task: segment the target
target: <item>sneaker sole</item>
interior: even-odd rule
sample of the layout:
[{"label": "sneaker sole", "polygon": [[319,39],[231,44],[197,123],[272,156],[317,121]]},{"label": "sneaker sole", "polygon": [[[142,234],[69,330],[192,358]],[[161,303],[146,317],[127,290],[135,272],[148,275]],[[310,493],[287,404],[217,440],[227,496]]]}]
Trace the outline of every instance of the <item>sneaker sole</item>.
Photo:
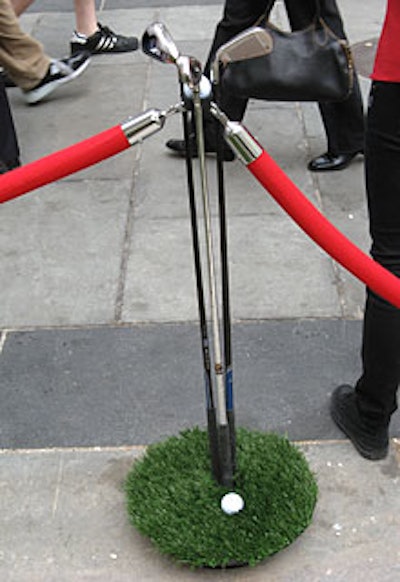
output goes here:
[{"label": "sneaker sole", "polygon": [[83,73],[88,66],[90,62],[90,58],[88,58],[79,68],[69,75],[61,79],[58,79],[43,86],[35,90],[35,89],[24,94],[25,101],[29,104],[35,104],[42,100],[51,93],[59,86],[67,83],[73,80]]}]

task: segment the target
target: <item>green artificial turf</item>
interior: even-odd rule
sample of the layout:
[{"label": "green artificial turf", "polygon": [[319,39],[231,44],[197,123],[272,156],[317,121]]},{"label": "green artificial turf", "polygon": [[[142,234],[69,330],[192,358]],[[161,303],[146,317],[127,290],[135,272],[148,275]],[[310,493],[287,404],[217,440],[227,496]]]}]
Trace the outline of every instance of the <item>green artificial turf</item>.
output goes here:
[{"label": "green artificial turf", "polygon": [[220,507],[220,500],[228,490],[215,482],[211,475],[207,433],[199,429],[193,429],[149,447],[143,458],[135,462],[126,480],[127,505],[131,523],[143,534],[149,537],[162,553],[170,555],[179,562],[195,567],[224,567],[234,564],[255,564],[286,547],[298,537],[311,522],[317,496],[317,484],[302,453],[285,438],[275,434],[239,429],[237,433],[237,470],[235,491],[245,499],[245,507],[241,512],[231,516],[225,514]]}]

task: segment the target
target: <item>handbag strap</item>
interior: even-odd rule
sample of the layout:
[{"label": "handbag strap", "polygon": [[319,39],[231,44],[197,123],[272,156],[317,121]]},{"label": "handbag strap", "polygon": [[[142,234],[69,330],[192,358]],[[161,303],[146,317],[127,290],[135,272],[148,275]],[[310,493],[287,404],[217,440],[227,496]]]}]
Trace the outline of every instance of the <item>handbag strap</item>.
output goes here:
[{"label": "handbag strap", "polygon": [[320,0],[315,0],[316,8],[316,10],[314,18],[317,22],[318,21],[321,19],[321,9]]}]

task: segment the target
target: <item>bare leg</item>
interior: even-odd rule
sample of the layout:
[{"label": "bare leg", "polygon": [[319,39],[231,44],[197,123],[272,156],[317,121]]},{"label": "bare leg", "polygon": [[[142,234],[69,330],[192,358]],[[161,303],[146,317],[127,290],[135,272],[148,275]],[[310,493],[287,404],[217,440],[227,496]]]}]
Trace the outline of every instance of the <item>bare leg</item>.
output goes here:
[{"label": "bare leg", "polygon": [[[90,36],[96,32],[98,28],[95,4],[95,0],[74,0],[74,4],[76,24],[76,31],[87,36]],[[10,0],[16,15],[19,16],[35,1],[33,0]]]},{"label": "bare leg", "polygon": [[95,2],[94,0],[74,0],[75,13],[76,21],[76,31],[89,37],[95,33],[98,29]]},{"label": "bare leg", "polygon": [[14,11],[17,16],[19,16],[35,1],[33,0],[11,0],[11,3],[13,7]]}]

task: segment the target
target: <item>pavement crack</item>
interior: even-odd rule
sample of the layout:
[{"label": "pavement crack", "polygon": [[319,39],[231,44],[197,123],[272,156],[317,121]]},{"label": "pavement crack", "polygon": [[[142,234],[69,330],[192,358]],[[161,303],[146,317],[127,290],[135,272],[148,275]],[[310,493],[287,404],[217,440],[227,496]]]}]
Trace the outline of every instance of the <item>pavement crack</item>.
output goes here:
[{"label": "pavement crack", "polygon": [[[120,265],[117,291],[114,310],[114,319],[116,323],[122,323],[126,280],[129,264],[131,242],[133,233],[135,213],[135,192],[140,171],[140,164],[142,156],[142,143],[136,145],[136,155],[134,165],[134,171],[132,175],[132,181],[131,190],[127,212]],[[144,112],[148,106],[148,96],[150,93],[150,80],[153,63],[149,59],[144,82],[144,88],[142,106]]]},{"label": "pavement crack", "polygon": [[[135,208],[135,191],[136,179],[138,172],[138,170],[134,172],[132,180],[131,193],[129,199],[124,234],[119,272],[118,284],[115,303],[114,314],[114,319],[117,323],[121,322],[122,318],[126,280],[129,262],[131,241],[133,232]],[[141,145],[138,145],[135,162],[135,166],[140,163],[141,151]]]}]

